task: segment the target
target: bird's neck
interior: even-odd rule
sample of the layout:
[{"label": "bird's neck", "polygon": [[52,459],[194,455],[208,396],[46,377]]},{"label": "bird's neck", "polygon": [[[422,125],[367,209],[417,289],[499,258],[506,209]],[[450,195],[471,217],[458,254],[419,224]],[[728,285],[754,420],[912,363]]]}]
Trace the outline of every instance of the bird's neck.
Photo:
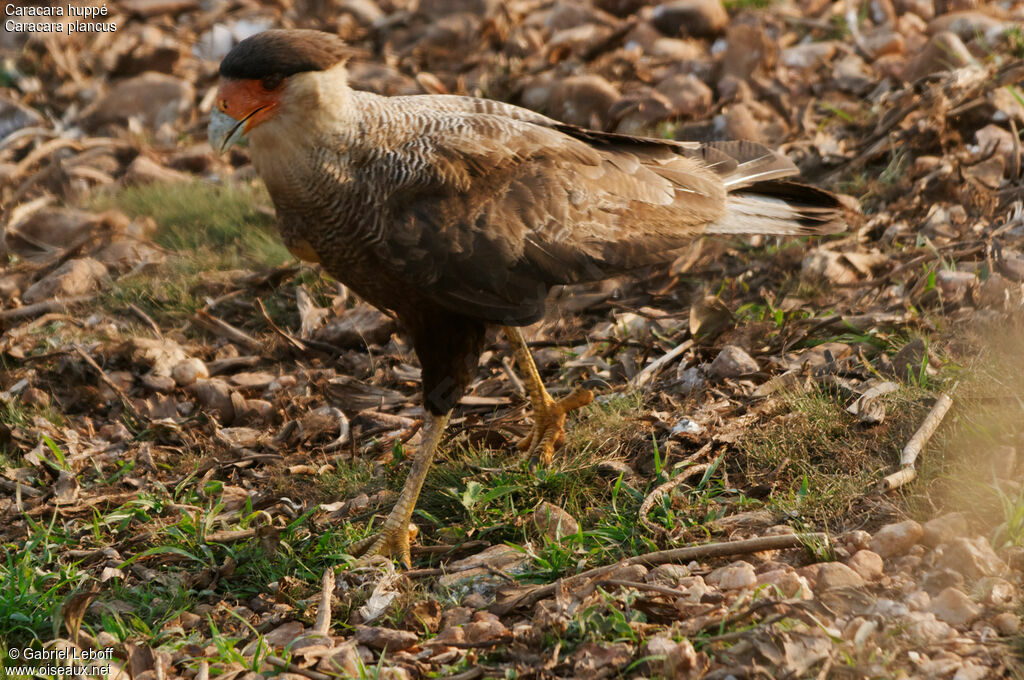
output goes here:
[{"label": "bird's neck", "polygon": [[325,162],[332,165],[332,174],[343,172],[348,150],[359,143],[362,115],[357,101],[358,95],[349,88],[344,68],[340,66],[327,71],[302,74],[289,83],[289,105],[281,107],[280,113],[266,123],[252,130],[249,136],[253,163],[277,203],[283,196],[298,197],[305,193],[311,178],[323,174]]}]

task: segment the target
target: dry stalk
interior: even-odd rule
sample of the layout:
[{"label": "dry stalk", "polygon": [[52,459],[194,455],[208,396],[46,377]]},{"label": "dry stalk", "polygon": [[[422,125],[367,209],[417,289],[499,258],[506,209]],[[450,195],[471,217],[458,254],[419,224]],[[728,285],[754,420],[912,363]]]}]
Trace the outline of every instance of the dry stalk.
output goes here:
[{"label": "dry stalk", "polygon": [[952,405],[952,398],[946,394],[942,392],[920,426],[902,450],[900,462],[900,469],[884,478],[881,483],[881,491],[890,491],[901,487],[909,483],[916,478],[916,472],[915,463],[923,448],[933,435]]}]

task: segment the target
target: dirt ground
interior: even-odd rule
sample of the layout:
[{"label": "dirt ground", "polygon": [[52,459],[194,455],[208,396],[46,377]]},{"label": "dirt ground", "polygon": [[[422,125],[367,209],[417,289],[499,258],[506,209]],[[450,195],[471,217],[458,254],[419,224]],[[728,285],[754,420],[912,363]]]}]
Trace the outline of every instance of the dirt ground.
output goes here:
[{"label": "dirt ground", "polygon": [[[1024,3],[968,0],[273,0],[115,0],[93,3],[0,5],[0,332],[0,663],[10,677],[55,677],[54,664],[115,678],[611,678],[1021,678],[1024,497],[1024,174],[1019,128],[1024,122]],[[205,140],[220,60],[237,41],[272,26],[335,31],[354,48],[350,83],[381,94],[465,93],[515,103],[571,123],[603,130],[686,140],[753,139],[784,151],[811,182],[842,195],[849,230],[817,239],[725,238],[700,240],[669,267],[553,291],[548,317],[525,331],[548,387],[555,396],[585,383],[599,394],[594,404],[570,416],[568,440],[549,468],[534,468],[514,447],[532,421],[508,345],[494,332],[417,505],[413,570],[355,566],[346,549],[380,525],[404,479],[420,431],[419,365],[397,324],[312,266],[293,260],[274,233],[273,209],[243,147],[217,157]]]}]

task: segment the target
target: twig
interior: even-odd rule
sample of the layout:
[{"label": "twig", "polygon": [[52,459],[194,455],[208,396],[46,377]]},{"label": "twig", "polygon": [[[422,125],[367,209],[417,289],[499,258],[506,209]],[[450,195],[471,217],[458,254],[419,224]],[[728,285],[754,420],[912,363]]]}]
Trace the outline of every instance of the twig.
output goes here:
[{"label": "twig", "polygon": [[299,674],[314,680],[335,680],[334,677],[309,669],[303,668],[295,664],[287,662],[282,659],[268,655],[264,660],[271,665],[289,672]]},{"label": "twig", "polygon": [[84,295],[60,299],[55,299],[7,310],[0,311],[0,323],[55,312],[66,312],[70,306],[91,301],[96,295]]},{"label": "twig", "polygon": [[443,555],[453,552],[470,550],[488,547],[492,544],[489,541],[478,540],[452,545],[437,545],[415,546],[410,549],[413,555],[433,555],[438,554]]},{"label": "twig", "polygon": [[328,567],[324,572],[322,579],[322,591],[316,620],[312,632],[313,634],[325,636],[329,634],[331,619],[331,600],[336,581],[334,571],[332,567]]},{"label": "twig", "polygon": [[653,552],[631,558],[626,561],[627,564],[642,564],[646,566],[655,566],[660,564],[686,562],[694,560],[773,550],[800,547],[812,541],[828,541],[828,534],[816,533],[788,534],[760,537],[735,541],[729,541]]},{"label": "twig", "polygon": [[477,680],[484,675],[484,669],[480,666],[476,666],[464,672],[442,677],[442,680]]},{"label": "twig", "polygon": [[17,493],[33,497],[41,495],[41,491],[33,487],[21,483],[0,478],[0,489],[8,492]]},{"label": "twig", "polygon": [[[668,533],[665,529],[655,524],[647,518],[655,503],[677,486],[698,473],[704,473],[710,466],[705,463],[686,468],[675,477],[655,488],[644,500],[639,511],[639,520],[646,527],[656,533]],[[710,443],[703,448],[710,449]]]},{"label": "twig", "polygon": [[251,351],[256,351],[260,348],[260,344],[256,339],[222,320],[212,315],[205,310],[199,310],[192,318],[193,322],[214,334],[224,338],[234,343],[242,345]]},{"label": "twig", "polygon": [[503,371],[507,377],[515,393],[521,397],[526,397],[526,391],[522,381],[514,371],[510,358],[506,356],[502,358],[501,363]]},{"label": "twig", "polygon": [[151,317],[134,303],[129,303],[128,308],[154,331],[156,336],[161,339],[163,338],[162,333],[159,327]]},{"label": "twig", "polygon": [[294,336],[280,328],[272,319],[269,315],[261,299],[256,298],[257,305],[265,321],[277,335],[287,342],[292,348],[302,352],[308,351],[306,344]]},{"label": "twig", "polygon": [[923,448],[933,435],[946,414],[952,405],[952,398],[942,392],[920,426],[902,450],[899,470],[883,478],[881,485],[883,491],[890,491],[903,486],[915,479],[916,475],[915,463]]},{"label": "twig", "polygon": [[595,583],[596,586],[616,586],[637,589],[635,590],[654,592],[672,597],[685,597],[688,593],[672,588],[656,584],[616,579],[605,579]]},{"label": "twig", "polygon": [[663,356],[649,364],[631,379],[628,384],[629,389],[638,389],[642,387],[652,379],[660,372],[662,368],[693,347],[694,341],[690,339],[677,345]]},{"label": "twig", "polygon": [[76,344],[73,348],[97,374],[101,381],[117,394],[122,402],[123,406],[137,421],[144,422],[148,420],[141,415],[130,400],[126,393],[109,377],[101,366],[90,356],[85,351],[81,346]]},{"label": "twig", "polygon": [[771,550],[777,550],[800,547],[812,541],[828,542],[828,535],[824,533],[806,533],[768,536],[652,552],[630,558],[615,564],[588,570],[527,592],[508,602],[492,605],[490,612],[500,615],[506,614],[520,606],[529,606],[554,594],[558,588],[569,582],[597,579],[622,566],[640,564],[647,566],[656,566],[662,564],[687,562],[693,560],[727,556]]}]

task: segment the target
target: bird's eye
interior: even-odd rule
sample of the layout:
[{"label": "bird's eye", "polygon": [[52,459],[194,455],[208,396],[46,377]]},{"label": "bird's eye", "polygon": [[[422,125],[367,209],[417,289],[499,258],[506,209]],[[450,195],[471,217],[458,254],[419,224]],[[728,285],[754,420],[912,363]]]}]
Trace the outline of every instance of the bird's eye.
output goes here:
[{"label": "bird's eye", "polygon": [[280,74],[273,74],[265,77],[261,80],[261,85],[265,90],[270,91],[277,89],[281,85],[283,78]]}]

